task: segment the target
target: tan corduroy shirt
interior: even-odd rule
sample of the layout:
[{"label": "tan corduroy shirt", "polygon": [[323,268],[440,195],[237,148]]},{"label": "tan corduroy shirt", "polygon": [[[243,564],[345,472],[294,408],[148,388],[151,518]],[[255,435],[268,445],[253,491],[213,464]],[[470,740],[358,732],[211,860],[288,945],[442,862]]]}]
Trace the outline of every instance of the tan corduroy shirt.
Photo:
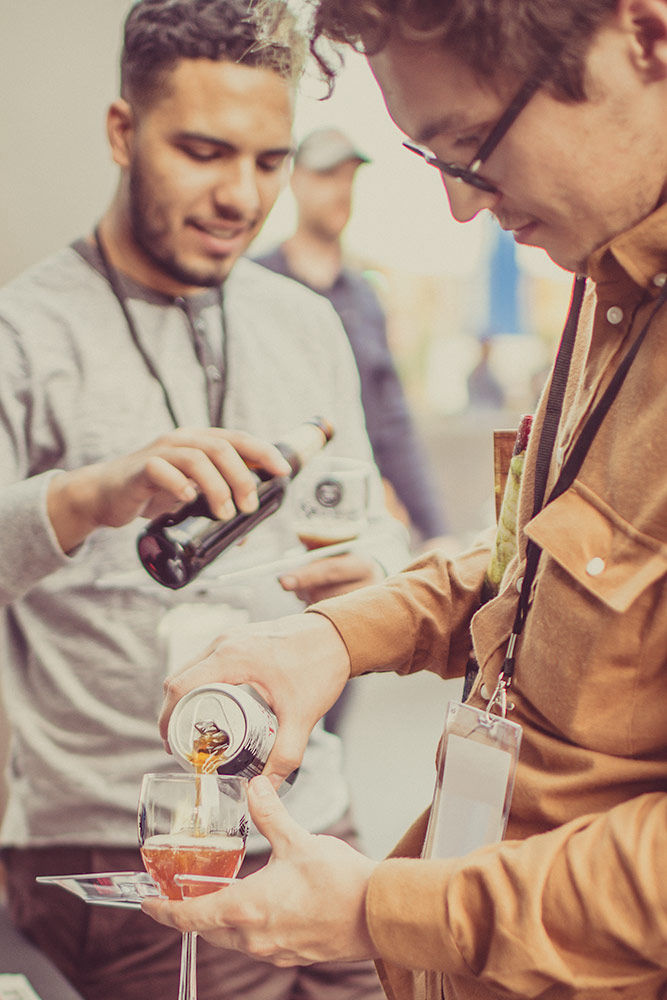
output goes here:
[{"label": "tan corduroy shirt", "polygon": [[[506,841],[455,860],[419,860],[427,818],[418,820],[389,859],[377,866],[366,901],[370,931],[381,956],[380,971],[388,995],[396,1000],[425,996],[461,1000],[517,997],[644,1000],[667,997],[667,359],[667,305],[659,313],[572,487],[531,521],[534,465],[545,405],[539,407],[529,446],[519,517],[521,559],[509,565],[498,597],[476,612],[488,552],[481,549],[448,564],[433,553],[383,585],[317,606],[335,625],[348,647],[354,675],[378,669],[407,673],[428,669],[448,678],[462,673],[470,647],[470,625],[481,672],[470,699],[478,706],[495,686],[514,617],[527,535],[543,548],[530,612],[517,654],[511,718],[523,726],[523,741]],[[655,305],[667,272],[667,205],[594,255],[549,480],[549,490],[584,421]]]}]

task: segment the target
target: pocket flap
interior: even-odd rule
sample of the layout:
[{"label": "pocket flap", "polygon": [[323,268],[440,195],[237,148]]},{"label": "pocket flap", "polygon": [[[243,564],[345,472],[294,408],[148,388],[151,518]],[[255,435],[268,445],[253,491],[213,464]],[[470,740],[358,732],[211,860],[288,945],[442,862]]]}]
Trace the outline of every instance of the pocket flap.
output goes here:
[{"label": "pocket flap", "polygon": [[576,580],[588,591],[616,611],[624,612],[643,591],[667,572],[667,548],[657,540],[638,531],[578,480],[571,488],[543,509],[525,528],[526,534],[546,551]]}]

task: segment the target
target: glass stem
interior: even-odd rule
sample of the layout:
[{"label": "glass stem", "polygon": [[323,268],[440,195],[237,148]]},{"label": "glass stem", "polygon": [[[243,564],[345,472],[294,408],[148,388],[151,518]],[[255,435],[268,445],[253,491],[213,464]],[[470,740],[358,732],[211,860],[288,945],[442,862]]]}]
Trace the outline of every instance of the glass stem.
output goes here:
[{"label": "glass stem", "polygon": [[185,932],[182,937],[180,976],[178,1000],[197,1000],[196,959],[196,932]]}]

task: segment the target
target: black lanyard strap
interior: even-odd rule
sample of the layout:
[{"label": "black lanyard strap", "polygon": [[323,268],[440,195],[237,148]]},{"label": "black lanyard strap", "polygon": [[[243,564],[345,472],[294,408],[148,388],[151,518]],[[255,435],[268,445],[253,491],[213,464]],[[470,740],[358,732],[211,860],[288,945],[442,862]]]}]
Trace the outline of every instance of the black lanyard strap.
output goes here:
[{"label": "black lanyard strap", "polygon": [[[142,343],[136,324],[127,304],[127,299],[120,276],[110,260],[102,241],[98,226],[93,231],[97,248],[110,287],[123,313],[130,336],[150,375],[160,386],[166,407],[174,427],[178,428],[180,424],[166,386],[149,354]],[[219,291],[219,302],[223,341],[223,360],[220,375],[223,381],[220,391],[219,405],[215,409],[219,411],[214,415],[210,413],[211,406],[209,401],[209,415],[213,426],[221,425],[227,373],[227,340],[224,319],[222,287]],[[208,375],[206,371],[206,360],[203,356],[200,346],[195,336],[194,347],[197,360],[204,371],[208,390]],[[188,322],[192,327],[192,320],[186,304],[185,310]]]},{"label": "black lanyard strap", "polygon": [[[568,372],[583,298],[585,279],[577,276],[569,314],[555,366],[536,458],[534,516],[543,508],[565,492],[573,483],[604,419],[617,396],[658,312],[667,300],[667,285],[662,291],[644,326],[623,359],[599,401],[589,416],[569,455],[545,504],[543,502],[550,463],[563,405]],[[532,589],[542,550],[538,544],[529,538],[526,550],[526,564],[516,614],[503,665],[496,688],[487,708],[489,712],[497,703],[503,716],[507,706],[507,691],[511,684],[515,667],[515,646],[523,630],[530,606]]]},{"label": "black lanyard strap", "polygon": [[537,452],[534,479],[534,492],[533,517],[537,514],[543,505],[547,482],[567,385],[576,335],[585,291],[586,277],[579,274],[575,279],[568,315],[558,351],[546,403],[544,419]]}]

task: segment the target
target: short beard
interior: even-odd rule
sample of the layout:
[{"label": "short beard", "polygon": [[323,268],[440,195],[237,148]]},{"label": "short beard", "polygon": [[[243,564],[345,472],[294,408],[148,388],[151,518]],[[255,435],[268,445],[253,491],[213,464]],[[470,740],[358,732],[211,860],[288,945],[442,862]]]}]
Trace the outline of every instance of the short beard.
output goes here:
[{"label": "short beard", "polygon": [[183,267],[176,258],[175,253],[163,248],[167,229],[166,223],[161,226],[158,212],[152,222],[144,206],[153,204],[154,200],[143,181],[142,168],[135,163],[129,173],[129,203],[131,228],[134,241],[155,267],[170,278],[185,286],[192,286],[206,288],[220,285],[225,276],[213,271],[206,274]]}]

